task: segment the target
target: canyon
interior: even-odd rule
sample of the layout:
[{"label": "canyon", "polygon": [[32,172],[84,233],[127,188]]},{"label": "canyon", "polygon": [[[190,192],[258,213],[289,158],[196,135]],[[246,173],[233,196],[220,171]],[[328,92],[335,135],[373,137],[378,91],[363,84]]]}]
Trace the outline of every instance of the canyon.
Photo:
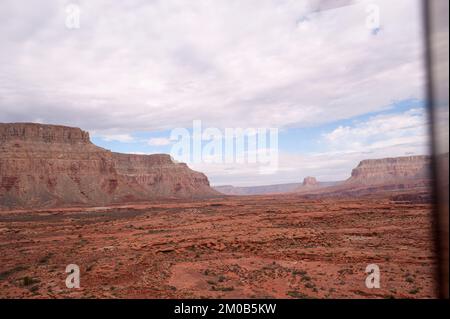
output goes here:
[{"label": "canyon", "polygon": [[[322,182],[310,176],[297,183],[251,187],[211,187],[207,177],[164,154],[146,155],[120,154],[96,146],[90,141],[89,134],[81,129],[51,125],[15,123],[0,125],[0,294],[0,298],[436,298],[434,270],[437,260],[433,242],[430,180],[428,170],[430,157],[421,156],[366,160],[360,162],[344,182]],[[367,265],[375,263],[381,268],[381,289],[368,289],[365,285]],[[80,289],[70,289],[65,285],[66,267],[69,263],[80,266],[81,284]],[[225,190],[234,193],[230,195],[219,194]]]},{"label": "canyon", "polygon": [[[430,156],[409,156],[393,158],[363,160],[352,171],[348,180],[328,182],[318,181],[312,176],[305,177],[302,183],[296,183],[240,187],[229,185],[211,187],[207,175],[192,170],[184,163],[175,162],[168,154],[139,155],[115,153],[97,146],[90,141],[89,133],[77,128],[55,125],[28,123],[0,124],[0,209],[84,206],[101,206],[168,199],[197,199],[228,195],[261,195],[291,193],[307,194],[312,197],[335,196],[339,197],[373,195],[379,192],[396,191],[418,193],[420,200],[432,198],[427,192],[430,188],[429,168],[430,164]],[[414,198],[414,195],[406,194],[403,198]]]}]

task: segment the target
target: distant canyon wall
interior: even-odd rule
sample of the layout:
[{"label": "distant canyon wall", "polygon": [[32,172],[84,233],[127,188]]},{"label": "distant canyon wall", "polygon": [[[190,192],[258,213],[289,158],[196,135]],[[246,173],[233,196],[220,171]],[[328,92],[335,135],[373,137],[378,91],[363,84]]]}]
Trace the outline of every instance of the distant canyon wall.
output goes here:
[{"label": "distant canyon wall", "polygon": [[303,183],[295,183],[261,186],[235,187],[230,185],[224,186],[216,186],[215,189],[223,194],[232,195],[255,195],[272,194],[289,193],[325,195],[350,196],[368,195],[380,192],[392,192],[411,189],[430,192],[430,174],[431,156],[422,155],[420,156],[409,156],[379,159],[369,159],[361,161],[352,171],[350,176],[347,180],[334,182],[321,182],[310,176],[303,179]]}]

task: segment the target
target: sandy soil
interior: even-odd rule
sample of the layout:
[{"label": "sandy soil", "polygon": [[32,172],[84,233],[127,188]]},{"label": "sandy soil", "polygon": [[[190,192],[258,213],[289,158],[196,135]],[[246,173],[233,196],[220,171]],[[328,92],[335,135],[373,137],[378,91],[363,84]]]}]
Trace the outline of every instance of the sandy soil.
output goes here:
[{"label": "sandy soil", "polygon": [[[26,212],[0,212],[0,298],[431,298],[435,296],[433,274],[435,263],[432,246],[430,208],[427,204],[407,204],[393,203],[386,199],[369,199],[347,200],[339,199],[307,200],[297,196],[271,196],[235,197],[205,201],[177,202],[90,209],[72,209]],[[381,289],[369,289],[365,287],[366,265],[376,263],[381,270]],[[81,270],[81,289],[68,289],[65,285],[67,264],[78,264]]]}]

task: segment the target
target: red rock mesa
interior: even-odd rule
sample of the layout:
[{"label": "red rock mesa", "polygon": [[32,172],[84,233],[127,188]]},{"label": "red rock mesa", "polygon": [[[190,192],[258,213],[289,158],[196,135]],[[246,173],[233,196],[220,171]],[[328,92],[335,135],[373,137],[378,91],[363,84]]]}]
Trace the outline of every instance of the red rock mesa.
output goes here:
[{"label": "red rock mesa", "polygon": [[114,203],[151,200],[159,198],[198,198],[214,196],[218,193],[210,187],[208,179],[204,174],[191,170],[186,164],[174,162],[169,155],[162,154],[148,155],[135,155],[115,153],[99,147],[91,143],[88,133],[78,128],[27,123],[14,123],[10,124],[0,124],[0,208],[23,207],[43,207],[77,205],[104,205]]},{"label": "red rock mesa", "polygon": [[361,161],[357,167],[352,170],[351,176],[347,181],[348,183],[365,184],[380,184],[398,182],[403,182],[411,180],[424,179],[429,178],[429,173],[431,157],[423,155],[421,156],[410,156],[390,158],[365,160]]}]

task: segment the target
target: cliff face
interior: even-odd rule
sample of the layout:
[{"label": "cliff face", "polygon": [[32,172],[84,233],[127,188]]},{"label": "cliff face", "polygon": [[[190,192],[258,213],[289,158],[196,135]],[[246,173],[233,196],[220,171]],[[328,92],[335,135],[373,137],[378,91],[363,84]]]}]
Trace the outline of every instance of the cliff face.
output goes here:
[{"label": "cliff face", "polygon": [[30,123],[18,123],[4,124],[0,123],[0,142],[9,142],[16,141],[46,143],[84,144],[90,144],[89,133],[77,128],[53,125],[45,125]]},{"label": "cliff face", "polygon": [[406,181],[416,179],[424,179],[429,178],[429,170],[431,158],[428,156],[408,156],[403,157],[363,160],[359,164],[352,172],[351,177],[346,181],[349,183],[366,184],[379,184]]},{"label": "cliff face", "polygon": [[298,192],[312,198],[331,197],[347,198],[352,197],[375,196],[385,196],[386,194],[393,196],[393,200],[407,199],[410,201],[415,200],[419,202],[429,201],[431,197],[431,186],[430,171],[431,158],[428,156],[409,156],[403,157],[377,159],[370,159],[361,161],[357,167],[352,170],[351,177],[346,180],[327,187],[317,188],[315,187],[311,188],[303,187],[298,189]]},{"label": "cliff face", "polygon": [[204,174],[190,170],[186,164],[173,162],[169,155],[162,154],[150,155],[134,155],[114,153],[96,146],[90,142],[89,134],[77,128],[26,123],[0,124],[0,207],[45,207],[83,204],[88,205],[98,205],[134,201],[144,201],[159,198],[183,198],[212,196],[217,194],[209,185],[208,178]]},{"label": "cliff face", "polygon": [[182,197],[182,198],[207,196],[217,194],[210,186],[209,182],[205,174],[191,170],[185,163],[177,163],[173,162],[170,156],[165,154],[153,155],[132,155],[128,154],[112,153],[113,159],[117,172],[126,183],[128,185],[137,185],[139,190],[157,197]]}]

